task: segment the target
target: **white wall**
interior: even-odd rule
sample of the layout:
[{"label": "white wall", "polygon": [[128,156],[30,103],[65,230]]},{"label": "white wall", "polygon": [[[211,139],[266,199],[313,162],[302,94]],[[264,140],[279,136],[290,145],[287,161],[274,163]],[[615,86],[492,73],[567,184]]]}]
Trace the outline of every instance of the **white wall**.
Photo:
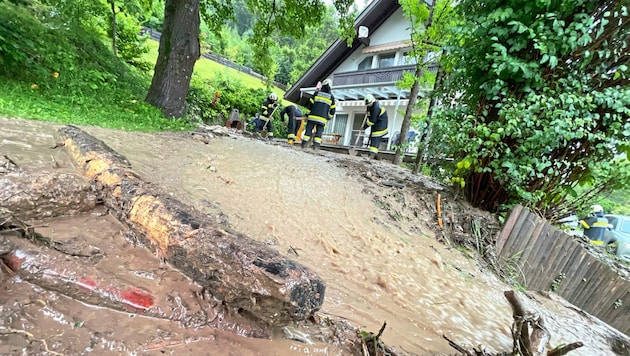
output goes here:
[{"label": "white wall", "polygon": [[[388,43],[410,39],[409,23],[404,18],[402,9],[399,8],[396,12],[379,27],[377,31],[370,30],[370,46],[376,46]],[[339,143],[346,145],[353,145],[351,139],[353,119],[356,113],[362,118],[366,111],[366,107],[362,105],[357,106],[348,104],[344,106],[344,102],[337,102],[337,113],[342,114],[348,114],[348,123],[346,127],[346,132],[338,132],[344,136]],[[389,131],[386,137],[390,139],[394,136],[395,132],[400,131],[406,105],[400,105],[397,109],[395,105],[384,105],[387,111],[389,120],[388,127]],[[337,68],[334,73],[350,72],[356,71],[360,62],[365,58],[369,56],[377,57],[379,53],[373,53],[363,54],[362,51],[366,46],[361,46],[356,50],[342,63]],[[402,61],[402,54],[409,49],[398,49],[396,58]],[[401,65],[398,60],[397,65]]]},{"label": "white wall", "polygon": [[[410,34],[408,22],[404,18],[402,9],[400,7],[396,12],[379,27],[377,31],[370,30],[369,39],[370,37],[370,46],[373,46],[410,39]],[[363,54],[362,51],[365,47],[363,45],[356,50],[336,69],[334,73],[339,73],[353,71],[357,70],[358,65],[365,57],[378,55],[378,53]],[[398,50],[400,57],[402,57],[402,50]]]},{"label": "white wall", "polygon": [[370,46],[380,45],[383,44],[408,39],[410,39],[409,22],[404,18],[402,9],[400,7],[395,13],[380,26],[376,32],[370,34]]}]

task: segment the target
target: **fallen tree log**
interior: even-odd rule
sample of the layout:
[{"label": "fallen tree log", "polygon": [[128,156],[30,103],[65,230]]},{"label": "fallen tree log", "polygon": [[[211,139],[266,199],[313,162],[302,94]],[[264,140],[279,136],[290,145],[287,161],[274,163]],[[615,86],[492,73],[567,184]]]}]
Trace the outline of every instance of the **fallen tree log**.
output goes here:
[{"label": "fallen tree log", "polygon": [[241,316],[233,312],[225,305],[214,299],[197,286],[191,285],[189,290],[178,290],[179,284],[170,279],[163,279],[155,283],[147,283],[142,287],[129,282],[133,277],[120,278],[110,273],[106,273],[99,269],[89,257],[76,258],[76,254],[63,253],[46,246],[36,246],[23,237],[0,235],[0,264],[7,273],[18,275],[23,280],[48,290],[57,292],[73,299],[95,306],[126,312],[130,312],[145,316],[176,321],[187,327],[211,326],[223,330],[237,332],[241,336],[269,337],[271,332],[267,326],[258,320],[246,320]]},{"label": "fallen tree log", "polygon": [[32,173],[21,169],[17,169],[0,175],[0,204],[5,212],[20,220],[30,220],[72,215],[93,209],[97,202],[96,195],[88,181],[83,177],[77,174],[46,172]]},{"label": "fallen tree log", "polygon": [[163,193],[156,187],[144,181],[132,171],[128,160],[110,148],[106,144],[74,126],[65,126],[57,132],[65,148],[78,168],[102,190],[104,203],[117,215],[118,219],[129,226],[144,243],[154,248],[163,259],[189,277],[206,288],[215,296],[232,307],[239,308],[270,324],[281,324],[294,320],[303,320],[321,308],[324,299],[325,283],[316,273],[297,263],[284,257],[266,245],[232,230],[214,225],[206,216]]}]

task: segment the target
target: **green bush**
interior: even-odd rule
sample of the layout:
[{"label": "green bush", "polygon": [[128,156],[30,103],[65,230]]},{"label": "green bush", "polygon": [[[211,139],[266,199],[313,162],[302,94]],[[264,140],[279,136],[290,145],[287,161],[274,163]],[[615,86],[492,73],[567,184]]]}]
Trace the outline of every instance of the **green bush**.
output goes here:
[{"label": "green bush", "polygon": [[[119,12],[116,17],[117,21],[116,35],[117,41],[116,40],[117,53],[120,59],[129,64],[143,71],[148,71],[152,68],[152,64],[146,61],[142,60],[142,56],[149,51],[148,47],[146,43],[148,36],[140,36],[141,25],[139,23],[134,17]],[[110,26],[110,34],[111,32],[111,24]]]},{"label": "green bush", "polygon": [[66,123],[95,125],[130,130],[153,131],[190,129],[190,125],[186,121],[165,119],[159,110],[144,102],[150,79],[148,75],[133,68],[114,56],[107,38],[94,25],[84,26],[76,19],[60,27],[61,18],[40,16],[43,11],[31,8],[16,6],[6,2],[0,2],[0,116],[21,117]]}]

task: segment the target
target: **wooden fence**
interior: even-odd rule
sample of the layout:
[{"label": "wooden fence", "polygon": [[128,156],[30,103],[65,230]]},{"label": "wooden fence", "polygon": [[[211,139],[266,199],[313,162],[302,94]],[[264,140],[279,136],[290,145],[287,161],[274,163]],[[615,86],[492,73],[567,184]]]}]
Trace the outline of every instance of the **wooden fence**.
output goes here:
[{"label": "wooden fence", "polygon": [[552,290],[573,304],[626,334],[630,334],[630,282],[621,278],[616,271],[587,252],[580,243],[573,238],[522,206],[515,206],[497,239],[497,253],[503,266],[512,266],[517,274],[519,283],[529,290]]}]

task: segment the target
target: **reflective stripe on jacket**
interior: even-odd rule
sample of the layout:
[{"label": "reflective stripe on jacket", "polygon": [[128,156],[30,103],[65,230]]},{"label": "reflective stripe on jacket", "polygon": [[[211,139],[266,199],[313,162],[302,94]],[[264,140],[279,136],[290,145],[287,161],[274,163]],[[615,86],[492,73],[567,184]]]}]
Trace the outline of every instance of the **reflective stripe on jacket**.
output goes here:
[{"label": "reflective stripe on jacket", "polygon": [[271,101],[270,99],[266,99],[262,104],[261,109],[261,115],[265,120],[269,120],[270,117],[273,112],[275,106],[275,102]]},{"label": "reflective stripe on jacket", "polygon": [[367,126],[371,128],[371,137],[381,137],[388,133],[388,117],[386,109],[376,100],[371,107],[368,107],[368,113]]},{"label": "reflective stripe on jacket", "polygon": [[309,104],[309,108],[310,112],[308,118],[309,121],[314,121],[320,124],[325,125],[327,121],[333,118],[335,112],[336,106],[334,96],[330,93],[323,91],[316,91],[313,96],[310,100]]}]

